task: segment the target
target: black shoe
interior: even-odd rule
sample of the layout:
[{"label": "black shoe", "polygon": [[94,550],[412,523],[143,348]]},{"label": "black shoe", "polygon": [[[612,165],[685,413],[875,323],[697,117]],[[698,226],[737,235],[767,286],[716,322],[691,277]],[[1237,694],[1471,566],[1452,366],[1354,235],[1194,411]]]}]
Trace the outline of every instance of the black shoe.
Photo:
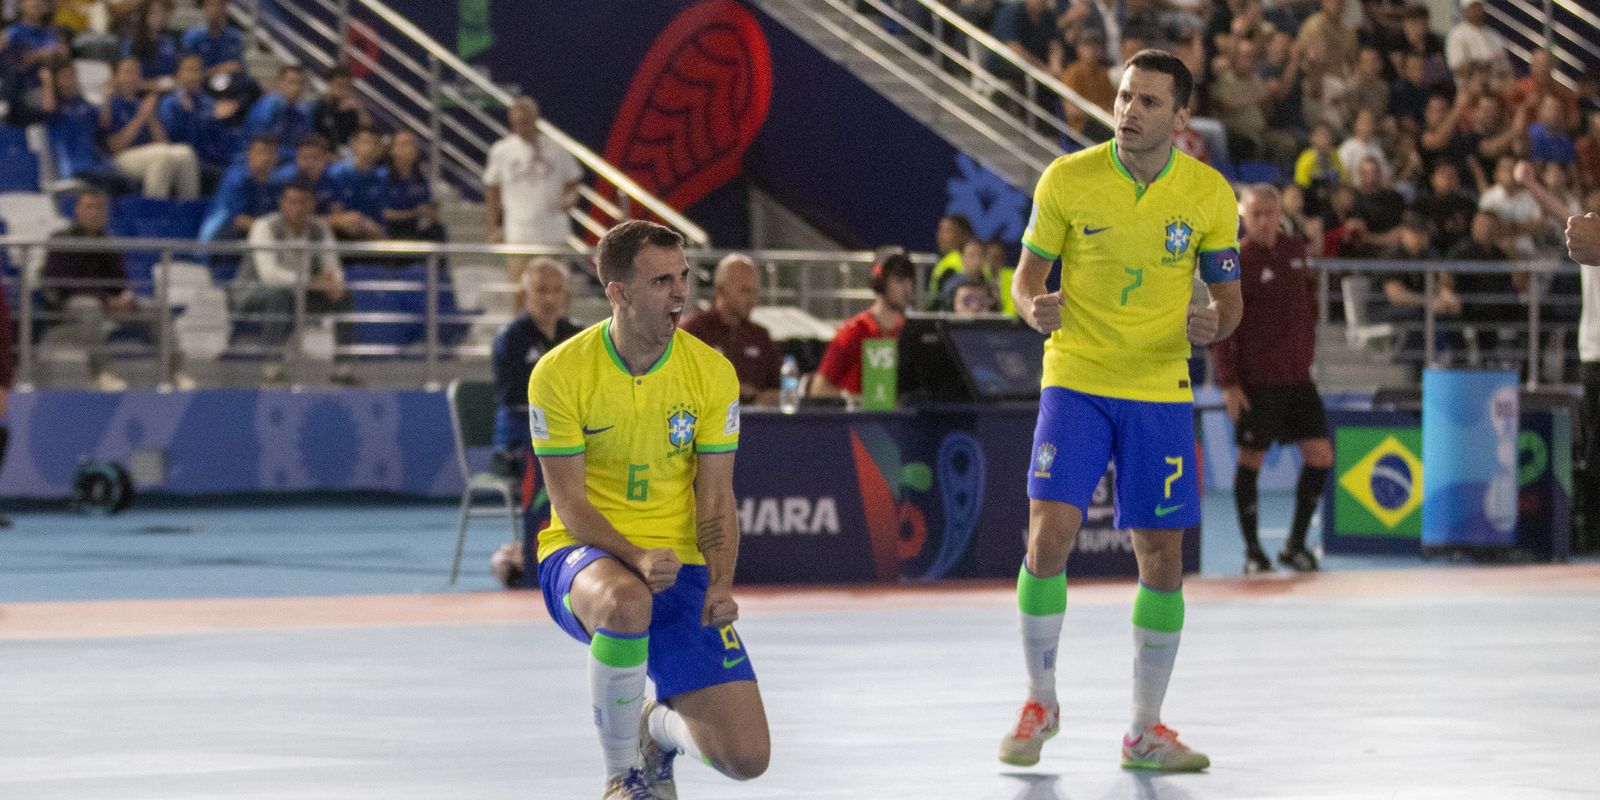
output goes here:
[{"label": "black shoe", "polygon": [[8,529],[12,527],[13,523],[11,519],[8,515],[0,514],[0,529]]},{"label": "black shoe", "polygon": [[1291,551],[1286,549],[1277,555],[1277,562],[1298,572],[1313,572],[1319,570],[1319,565],[1315,557],[1307,549],[1301,548]]},{"label": "black shoe", "polygon": [[1261,551],[1247,553],[1243,571],[1245,575],[1269,573],[1275,572],[1271,560]]}]

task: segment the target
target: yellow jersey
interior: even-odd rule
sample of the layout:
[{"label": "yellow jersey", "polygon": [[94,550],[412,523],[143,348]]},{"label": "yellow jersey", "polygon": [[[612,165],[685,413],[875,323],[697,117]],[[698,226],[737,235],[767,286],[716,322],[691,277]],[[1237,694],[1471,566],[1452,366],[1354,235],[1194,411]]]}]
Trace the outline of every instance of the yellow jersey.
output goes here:
[{"label": "yellow jersey", "polygon": [[[695,337],[678,329],[663,354],[645,375],[631,375],[616,352],[607,320],[590,327],[550,351],[539,360],[529,379],[529,423],[534,454],[543,457],[584,456],[587,498],[618,532],[640,548],[672,548],[684,564],[705,564],[695,540],[696,514],[694,491],[698,453],[733,452],[737,447],[740,420],[739,382],[730,361]],[[579,544],[553,510],[550,526],[539,534],[538,559],[542,560],[558,549]]]},{"label": "yellow jersey", "polygon": [[1238,208],[1232,188],[1220,173],[1174,148],[1164,169],[1148,185],[1135,180],[1118,159],[1114,141],[1055,159],[1039,179],[1023,245],[1044,259],[1062,259],[1062,327],[1051,335],[1045,350],[1042,384],[1101,396],[1151,402],[1192,402],[1188,368],[1187,313],[1197,267],[1206,283],[1238,280]]}]

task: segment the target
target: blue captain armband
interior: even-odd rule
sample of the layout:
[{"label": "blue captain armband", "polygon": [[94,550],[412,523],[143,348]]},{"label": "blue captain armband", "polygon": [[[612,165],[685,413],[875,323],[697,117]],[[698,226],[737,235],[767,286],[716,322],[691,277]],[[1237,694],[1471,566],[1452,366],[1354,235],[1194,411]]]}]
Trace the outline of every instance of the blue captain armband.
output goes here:
[{"label": "blue captain armband", "polygon": [[1237,248],[1228,248],[1222,250],[1201,252],[1199,256],[1199,264],[1202,280],[1207,283],[1217,283],[1240,280],[1239,255]]}]

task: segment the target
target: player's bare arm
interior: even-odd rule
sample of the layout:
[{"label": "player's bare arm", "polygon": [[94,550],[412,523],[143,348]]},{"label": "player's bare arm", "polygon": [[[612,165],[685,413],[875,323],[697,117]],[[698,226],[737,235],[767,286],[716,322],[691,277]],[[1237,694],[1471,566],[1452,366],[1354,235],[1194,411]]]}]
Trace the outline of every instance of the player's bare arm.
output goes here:
[{"label": "player's bare arm", "polygon": [[629,542],[589,501],[585,486],[585,456],[580,455],[543,457],[539,459],[554,510],[572,536],[584,544],[595,547],[608,553],[639,576],[654,593],[664,590],[674,585],[681,563],[672,549],[643,549]]},{"label": "player's bare arm", "polygon": [[1566,230],[1566,241],[1570,256],[1576,262],[1586,265],[1600,265],[1600,214],[1590,213],[1582,217],[1576,216],[1568,218]]},{"label": "player's bare arm", "polygon": [[1045,282],[1053,263],[1024,247],[1011,287],[1012,298],[1018,314],[1029,326],[1042,333],[1049,334],[1061,327],[1061,310],[1063,297],[1060,291],[1045,293]]},{"label": "player's bare arm", "polygon": [[695,486],[696,510],[696,545],[705,559],[709,578],[703,613],[703,625],[719,628],[738,620],[738,606],[731,595],[740,535],[733,483],[734,452],[699,454]]},{"label": "player's bare arm", "polygon": [[1226,338],[1232,334],[1237,327],[1243,315],[1243,303],[1241,285],[1236,281],[1207,284],[1210,303],[1205,306],[1191,306],[1189,310],[1187,334],[1189,341],[1194,345],[1205,346]]}]

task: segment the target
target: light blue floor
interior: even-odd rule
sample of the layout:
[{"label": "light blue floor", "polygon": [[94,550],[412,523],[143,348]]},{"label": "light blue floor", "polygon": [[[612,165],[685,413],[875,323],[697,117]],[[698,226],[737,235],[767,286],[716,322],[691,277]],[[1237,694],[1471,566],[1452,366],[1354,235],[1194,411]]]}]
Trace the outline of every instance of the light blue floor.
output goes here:
[{"label": "light blue floor", "polygon": [[[28,601],[432,593],[450,590],[448,574],[455,534],[456,510],[453,505],[372,505],[341,507],[323,504],[303,507],[158,509],[134,508],[113,517],[90,517],[65,512],[18,514],[10,530],[0,530],[0,602]],[[1244,561],[1230,494],[1214,493],[1207,496],[1202,542],[1202,574],[1237,575]],[[499,520],[479,519],[470,528],[458,591],[482,591],[500,588],[488,572],[489,556],[510,534]],[[1292,496],[1272,493],[1261,498],[1263,540],[1270,553],[1279,549],[1288,524]],[[1333,557],[1324,565],[1331,570],[1420,565],[1418,559]]]}]

